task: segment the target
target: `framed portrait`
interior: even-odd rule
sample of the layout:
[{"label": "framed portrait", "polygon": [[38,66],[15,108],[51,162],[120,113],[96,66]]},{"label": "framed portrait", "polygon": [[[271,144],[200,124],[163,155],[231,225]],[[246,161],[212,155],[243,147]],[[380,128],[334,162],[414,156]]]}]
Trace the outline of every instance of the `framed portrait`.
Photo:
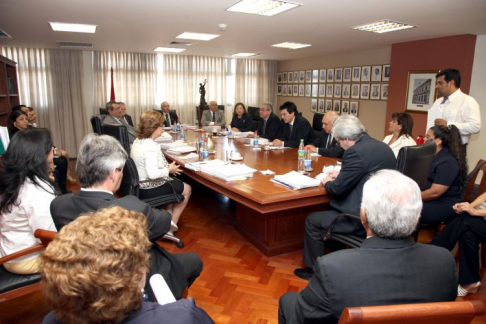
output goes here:
[{"label": "framed portrait", "polygon": [[283,72],[282,75],[282,81],[283,83],[287,83],[287,79],[288,81],[287,76],[287,72]]},{"label": "framed portrait", "polygon": [[381,100],[387,100],[388,98],[388,89],[389,85],[387,82],[386,84],[382,84],[381,87]]},{"label": "framed portrait", "polygon": [[351,98],[355,99],[359,99],[360,95],[360,84],[352,84],[351,89]]},{"label": "framed portrait", "polygon": [[292,72],[288,72],[288,82],[291,83],[293,82],[293,73]]},{"label": "framed portrait", "polygon": [[305,96],[307,97],[311,97],[311,84],[306,84],[305,87]]},{"label": "framed portrait", "polygon": [[318,92],[318,96],[321,97],[325,97],[325,93],[326,89],[325,88],[325,84],[319,84]]},{"label": "framed portrait", "polygon": [[369,82],[371,79],[371,66],[362,66],[361,77],[361,81],[364,82]]},{"label": "framed portrait", "polygon": [[351,101],[350,104],[350,114],[355,116],[358,117],[359,111],[359,102],[357,101]]},{"label": "framed portrait", "polygon": [[370,84],[361,84],[361,88],[360,99],[369,99],[370,95]]},{"label": "framed portrait", "polygon": [[341,113],[342,115],[346,115],[349,114],[349,108],[350,102],[348,101],[343,101],[345,100],[341,101]]},{"label": "framed portrait", "polygon": [[297,85],[293,85],[293,96],[299,96],[299,86]]},{"label": "framed portrait", "polygon": [[277,95],[281,95],[282,93],[282,85],[278,85],[277,88]]},{"label": "framed portrait", "polygon": [[304,83],[305,81],[305,71],[300,71],[299,74],[299,81],[300,83]]},{"label": "framed portrait", "polygon": [[319,70],[313,70],[312,73],[312,81],[313,83],[317,83],[319,79]]},{"label": "framed portrait", "polygon": [[355,82],[360,82],[361,78],[361,67],[353,67],[352,70],[352,81]]},{"label": "framed portrait", "polygon": [[[300,72],[297,71],[293,72],[293,81],[294,83],[298,83],[299,81],[299,73]],[[289,82],[290,84],[290,81]]]},{"label": "framed portrait", "polygon": [[327,69],[327,82],[334,82],[334,69]]},{"label": "framed portrait", "polygon": [[305,85],[303,84],[299,84],[298,87],[298,96],[302,96],[301,97],[305,96]]},{"label": "framed portrait", "polygon": [[351,74],[352,70],[349,66],[349,68],[344,68],[343,71],[343,82],[351,82]]},{"label": "framed portrait", "polygon": [[333,97],[333,88],[334,90],[333,84],[327,84],[326,87],[326,97],[331,98]]},{"label": "framed portrait", "polygon": [[333,111],[338,114],[342,113],[341,112],[341,101],[339,100],[333,100]]},{"label": "framed portrait", "polygon": [[312,70],[307,70],[305,76],[305,81],[306,83],[310,83],[312,80]]},{"label": "framed portrait", "polygon": [[387,82],[389,81],[390,73],[390,65],[388,64],[382,66],[382,80],[383,82]]},{"label": "framed portrait", "polygon": [[311,99],[311,112],[317,112],[317,103],[318,105],[317,99]]},{"label": "framed portrait", "polygon": [[283,96],[287,96],[288,95],[287,90],[287,86],[286,84],[282,86],[282,94]]},{"label": "framed portrait", "polygon": [[437,98],[437,92],[435,88],[435,75],[440,71],[434,70],[428,71],[409,71],[408,76],[408,81],[406,103],[406,110],[422,112],[427,112]]},{"label": "framed portrait", "polygon": [[319,82],[324,83],[326,82],[327,78],[327,70],[325,69],[320,69],[319,72]]},{"label": "framed portrait", "polygon": [[342,82],[343,78],[343,68],[336,68],[335,71],[335,76],[334,81],[337,82]]},{"label": "framed portrait", "polygon": [[341,84],[335,84],[334,87],[334,98],[341,98],[341,94],[342,86]]},{"label": "framed portrait", "polygon": [[282,73],[277,73],[277,83],[282,83]]},{"label": "framed portrait", "polygon": [[319,99],[318,102],[318,112],[320,113],[324,113],[325,109],[324,111],[324,99]]},{"label": "framed portrait", "polygon": [[376,65],[378,66],[372,66],[371,73],[371,81],[374,82],[381,82],[382,76],[382,66],[380,65]]},{"label": "framed portrait", "polygon": [[381,93],[380,92],[380,84],[371,84],[370,99],[373,100],[379,100],[380,98]]},{"label": "framed portrait", "polygon": [[317,84],[313,84],[312,87],[312,97],[318,97],[318,89],[319,85]]},{"label": "framed portrait", "polygon": [[351,84],[343,84],[342,87],[342,98],[350,98],[351,90]]},{"label": "framed portrait", "polygon": [[327,99],[325,102],[325,112],[329,112],[333,110],[333,100]]}]

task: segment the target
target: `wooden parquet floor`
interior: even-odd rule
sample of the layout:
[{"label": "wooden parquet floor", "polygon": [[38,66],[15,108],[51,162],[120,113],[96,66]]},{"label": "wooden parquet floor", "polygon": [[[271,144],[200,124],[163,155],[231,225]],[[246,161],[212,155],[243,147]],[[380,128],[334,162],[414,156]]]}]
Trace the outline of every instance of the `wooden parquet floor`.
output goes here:
[{"label": "wooden parquet floor", "polygon": [[[289,291],[299,291],[306,286],[307,282],[293,275],[293,270],[301,265],[302,257],[302,250],[273,257],[267,257],[245,240],[233,227],[232,223],[235,216],[235,204],[226,197],[216,193],[196,183],[187,180],[193,187],[193,195],[179,223],[179,229],[176,233],[186,244],[181,250],[167,240],[158,242],[172,253],[191,251],[199,254],[204,264],[204,270],[189,290],[188,297],[195,299],[197,305],[205,310],[216,323],[277,323],[278,301],[281,295]],[[49,311],[43,300],[41,292],[37,292],[23,298],[0,304],[0,323],[41,323],[42,319]],[[467,299],[478,299],[486,301],[486,276],[482,276],[483,286],[476,295],[468,295]],[[479,324],[486,323],[486,316],[475,318],[474,323]],[[428,241],[430,234],[421,232],[419,241]],[[71,186],[70,190],[77,191],[79,187]]]}]

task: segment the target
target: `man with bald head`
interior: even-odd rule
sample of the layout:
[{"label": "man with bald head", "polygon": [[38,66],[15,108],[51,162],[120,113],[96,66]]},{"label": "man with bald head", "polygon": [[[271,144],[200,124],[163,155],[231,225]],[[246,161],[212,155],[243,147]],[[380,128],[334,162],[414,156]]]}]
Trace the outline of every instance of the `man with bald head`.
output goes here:
[{"label": "man with bald head", "polygon": [[307,145],[306,148],[308,148],[313,152],[318,152],[319,155],[327,157],[342,158],[344,151],[337,142],[332,135],[332,130],[334,123],[339,116],[338,114],[332,111],[326,113],[323,117],[322,121],[323,129],[321,132],[320,136],[316,139],[312,145]]},{"label": "man with bald head", "polygon": [[164,115],[164,125],[165,127],[169,127],[175,123],[176,123],[180,120],[179,119],[175,111],[170,111],[170,106],[168,102],[166,101],[164,101],[161,105],[162,114]]},{"label": "man with bald head", "polygon": [[218,105],[216,101],[210,101],[209,106],[209,110],[204,110],[201,119],[201,125],[204,126],[218,126],[225,127],[226,124],[225,119],[224,111],[222,111],[218,110]]}]

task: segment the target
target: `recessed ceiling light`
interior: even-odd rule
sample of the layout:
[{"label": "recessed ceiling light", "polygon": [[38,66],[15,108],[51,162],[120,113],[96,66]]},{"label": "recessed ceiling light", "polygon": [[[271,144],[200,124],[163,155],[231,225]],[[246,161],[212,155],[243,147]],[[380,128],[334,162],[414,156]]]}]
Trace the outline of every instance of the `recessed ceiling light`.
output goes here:
[{"label": "recessed ceiling light", "polygon": [[181,39],[185,39],[198,40],[207,41],[211,40],[220,36],[220,35],[213,34],[195,33],[189,32],[185,32],[175,37]]},{"label": "recessed ceiling light", "polygon": [[236,53],[238,54],[233,54],[230,56],[235,57],[248,57],[257,56],[261,54],[259,53]]},{"label": "recessed ceiling light", "polygon": [[95,33],[97,25],[80,24],[66,23],[53,22],[49,22],[49,23],[54,31],[76,32],[81,33]]},{"label": "recessed ceiling light", "polygon": [[278,47],[292,49],[298,49],[306,47],[313,46],[309,44],[304,44],[289,42],[284,42],[282,43],[271,45],[274,47]]},{"label": "recessed ceiling light", "polygon": [[353,29],[372,32],[377,33],[383,33],[395,31],[404,29],[415,28],[416,26],[394,21],[388,20],[380,20],[382,21],[378,21],[367,24],[362,25],[353,27],[350,28]]},{"label": "recessed ceiling light", "polygon": [[154,51],[159,52],[177,53],[179,53],[184,51],[187,49],[181,48],[174,48],[162,47],[158,47],[154,49]]},{"label": "recessed ceiling light", "polygon": [[301,6],[301,4],[293,3],[287,1],[277,0],[241,0],[241,1],[232,6],[225,11],[237,12],[267,16],[273,16],[291,9]]}]

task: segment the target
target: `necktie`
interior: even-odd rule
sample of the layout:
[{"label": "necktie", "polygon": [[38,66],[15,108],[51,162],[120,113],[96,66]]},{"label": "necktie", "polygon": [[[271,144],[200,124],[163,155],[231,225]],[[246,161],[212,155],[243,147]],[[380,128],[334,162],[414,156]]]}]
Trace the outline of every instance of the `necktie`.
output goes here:
[{"label": "necktie", "polygon": [[170,127],[170,123],[169,116],[167,113],[165,115],[166,127]]},{"label": "necktie", "polygon": [[216,121],[215,118],[215,114],[216,113],[212,112],[212,121],[215,122]]},{"label": "necktie", "polygon": [[292,134],[292,130],[293,126],[292,124],[289,124],[290,128],[290,134]]},{"label": "necktie", "polygon": [[264,120],[263,130],[262,131],[262,135],[265,135],[266,127],[267,120]]},{"label": "necktie", "polygon": [[442,102],[441,103],[441,104],[445,104],[448,99],[448,97],[444,97]]},{"label": "necktie", "polygon": [[330,134],[329,133],[326,145],[326,148],[329,148],[331,145],[332,139],[332,135]]}]

